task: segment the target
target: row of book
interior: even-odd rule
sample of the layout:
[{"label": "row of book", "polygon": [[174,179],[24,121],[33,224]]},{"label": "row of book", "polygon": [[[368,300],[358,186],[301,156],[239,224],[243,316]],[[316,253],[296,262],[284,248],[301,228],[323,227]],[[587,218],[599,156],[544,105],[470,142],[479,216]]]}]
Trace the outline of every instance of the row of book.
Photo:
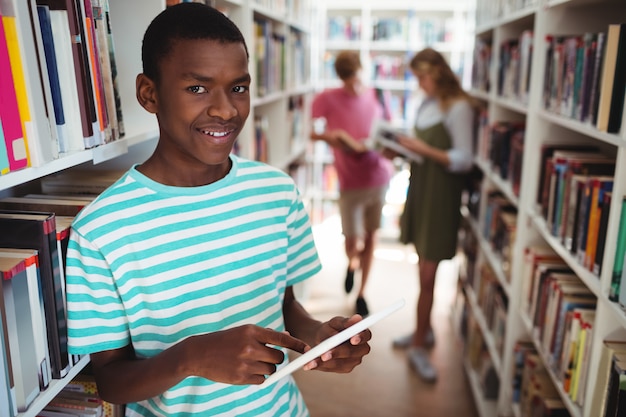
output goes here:
[{"label": "row of book", "polygon": [[487,110],[482,110],[479,114],[475,148],[477,157],[482,161],[487,161],[490,165],[492,170],[504,180],[510,182],[514,195],[519,196],[521,184],[521,176],[524,152],[525,122],[505,121],[501,121],[489,122],[489,116]]},{"label": "row of book", "polygon": [[471,78],[471,87],[479,91],[486,92],[490,91],[491,85],[490,76],[490,72],[492,57],[492,47],[491,42],[478,38],[476,38],[473,54]]},{"label": "row of book", "polygon": [[626,82],[626,23],[609,25],[606,31],[595,33],[586,33],[582,35],[562,36],[551,35],[546,38],[546,64],[544,76],[543,101],[546,109],[572,119],[587,123],[604,132],[616,133],[620,131],[623,111]]},{"label": "row of book", "polygon": [[483,224],[482,237],[489,243],[494,255],[498,257],[501,263],[502,270],[507,281],[511,282],[511,273],[512,251],[516,237],[517,219],[517,210],[506,197],[500,191],[496,190],[488,193],[483,215]]},{"label": "row of book", "polygon": [[517,38],[508,40],[500,44],[500,55],[498,65],[497,93],[502,97],[518,100],[523,103],[527,103],[530,83],[530,74],[532,62],[533,42],[533,32],[530,30],[526,30]]},{"label": "row of book", "polygon": [[570,414],[558,391],[551,380],[550,376],[532,342],[524,341],[518,341],[514,347],[514,368],[512,384],[512,396],[513,404],[518,406],[522,416],[552,417],[569,417]]},{"label": "row of book", "polygon": [[583,266],[598,276],[601,272],[609,213],[612,197],[613,176],[615,168],[615,159],[592,146],[570,145],[555,145],[547,144],[542,147],[540,158],[541,167],[537,198],[538,210],[546,220],[547,228],[579,262]]},{"label": "row of book", "polygon": [[37,0],[19,1],[7,1],[1,12],[0,39],[0,93],[3,104],[0,113],[1,135],[4,139],[0,159],[0,172],[4,173],[46,163],[64,153],[87,149],[116,140],[125,135],[119,94],[117,90],[115,50],[111,28],[108,0]]},{"label": "row of book", "polygon": [[[514,346],[515,365],[512,384],[513,392],[513,403],[520,406],[520,414],[524,416],[531,415],[558,417],[570,415],[557,387],[553,383],[550,376],[550,370],[546,367],[540,352],[532,341],[520,340]],[[591,405],[589,409],[593,411],[593,416],[604,417],[622,416],[626,411],[626,386],[623,382],[626,378],[626,334],[620,329],[603,340],[600,350],[597,375],[591,393]],[[580,344],[583,340],[579,340],[576,347],[578,355],[582,355],[581,361],[588,360],[585,356],[588,352]],[[578,332],[584,332],[580,337],[588,340],[591,334],[585,334],[591,330],[584,327]],[[571,387],[575,380],[571,380],[567,382]],[[536,415],[538,406],[543,411]],[[576,358],[571,362],[575,365]],[[567,391],[565,384],[563,389]]]},{"label": "row of book", "polygon": [[[452,41],[454,20],[450,18],[430,16],[419,16],[414,11],[408,10],[405,14],[393,17],[372,17],[372,42],[386,42],[415,43],[425,45]],[[362,36],[362,27],[363,21],[361,16],[330,16],[327,22],[327,40],[332,41],[360,41]]]},{"label": "row of book", "polygon": [[545,366],[552,371],[562,386],[562,390],[569,395],[574,402],[580,406],[584,404],[585,390],[589,365],[589,358],[596,311],[597,299],[591,291],[558,255],[548,246],[533,246],[526,248],[524,258],[522,312],[532,324],[532,336],[542,355]]},{"label": "row of book", "polygon": [[258,18],[254,20],[254,41],[255,51],[254,56],[256,72],[255,82],[257,89],[257,96],[261,97],[281,91],[288,87],[293,88],[301,86],[308,78],[306,44],[303,33],[296,29],[290,28],[287,34],[279,32],[270,20]]},{"label": "row of book", "polygon": [[68,174],[61,174],[57,177],[50,177],[48,189],[56,194],[41,194],[18,197],[5,197],[0,199],[0,228],[3,232],[0,236],[0,274],[2,278],[0,288],[0,323],[2,338],[0,345],[0,380],[0,415],[13,417],[19,412],[27,411],[42,391],[46,391],[52,379],[63,379],[82,358],[68,354],[67,337],[67,317],[65,297],[65,262],[71,223],[75,215],[100,192],[119,177],[118,171],[109,173],[84,173],[75,178],[85,185],[83,195],[71,194],[82,191],[80,185],[63,179]]},{"label": "row of book", "polygon": [[63,388],[42,410],[37,413],[38,417],[123,417],[125,406],[114,404],[104,401],[100,398],[95,379],[95,378],[88,368],[63,387]]}]

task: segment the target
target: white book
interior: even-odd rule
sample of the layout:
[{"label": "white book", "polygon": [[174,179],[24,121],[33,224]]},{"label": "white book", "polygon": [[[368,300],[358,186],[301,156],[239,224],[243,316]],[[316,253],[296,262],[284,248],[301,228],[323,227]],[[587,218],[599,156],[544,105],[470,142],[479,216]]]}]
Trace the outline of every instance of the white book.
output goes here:
[{"label": "white book", "polygon": [[404,147],[398,143],[397,136],[400,132],[384,120],[376,120],[373,125],[370,131],[370,135],[366,142],[368,147],[381,152],[386,148],[391,150],[397,153],[413,162],[419,163],[423,163],[423,157],[420,155]]},{"label": "white book", "polygon": [[25,261],[26,265],[27,281],[29,289],[29,302],[32,319],[32,326],[34,341],[34,346],[37,353],[38,375],[40,390],[47,389],[52,378],[51,365],[48,347],[48,342],[43,294],[41,286],[38,265],[38,251],[29,249],[8,249],[0,248],[0,257],[22,257]]},{"label": "white book", "polygon": [[[0,320],[0,416],[4,416],[13,417],[17,415],[17,409],[13,407],[15,403],[13,387],[11,385],[9,379],[9,366],[7,354],[5,347],[5,341],[4,336],[5,332],[3,320]],[[3,309],[2,302],[0,302],[0,317],[4,314]]]},{"label": "white book", "polygon": [[25,123],[31,166],[40,166],[58,158],[58,139],[50,86],[48,78],[39,76],[39,71],[32,70],[39,67],[43,71],[47,71],[40,26],[31,22],[38,22],[36,0],[12,0],[2,5],[8,9],[13,5],[13,11],[3,9],[3,13],[14,15],[17,19],[19,42],[23,67],[29,69],[24,71],[27,95],[30,113],[30,120]]},{"label": "white book", "polygon": [[59,80],[64,110],[68,142],[68,151],[77,151],[84,150],[85,144],[82,131],[78,93],[74,72],[70,70],[74,67],[74,59],[72,54],[69,21],[66,10],[50,10],[50,17],[52,28],[54,44],[58,67],[66,70],[59,71]]},{"label": "white book", "polygon": [[13,371],[18,412],[22,412],[27,410],[39,393],[38,369],[35,348],[35,343],[31,324],[32,316],[30,308],[28,283],[25,268],[18,266],[24,263],[23,259],[15,258],[0,258],[3,273],[6,271],[2,285],[9,342],[9,348],[11,352],[11,364]]}]

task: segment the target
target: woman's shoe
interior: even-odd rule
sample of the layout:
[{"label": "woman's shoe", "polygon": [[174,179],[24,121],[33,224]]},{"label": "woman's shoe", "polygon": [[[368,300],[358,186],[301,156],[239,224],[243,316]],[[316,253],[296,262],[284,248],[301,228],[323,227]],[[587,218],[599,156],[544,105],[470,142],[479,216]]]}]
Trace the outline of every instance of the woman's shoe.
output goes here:
[{"label": "woman's shoe", "polygon": [[408,357],[410,362],[412,366],[421,378],[426,382],[435,382],[437,378],[437,373],[435,369],[432,365],[428,355],[428,351],[422,348],[413,347],[408,350]]},{"label": "woman's shoe", "polygon": [[[413,337],[414,333],[410,333],[410,334],[403,336],[394,339],[392,344],[394,348],[407,348],[412,345]],[[435,338],[434,333],[431,328],[426,334],[425,343],[425,348],[432,348],[435,343]]]}]

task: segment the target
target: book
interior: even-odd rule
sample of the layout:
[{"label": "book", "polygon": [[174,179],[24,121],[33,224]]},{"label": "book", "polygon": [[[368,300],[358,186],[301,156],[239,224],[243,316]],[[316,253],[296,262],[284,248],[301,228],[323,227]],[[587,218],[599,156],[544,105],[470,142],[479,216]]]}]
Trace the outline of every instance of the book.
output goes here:
[{"label": "book", "polygon": [[62,9],[67,11],[70,33],[70,38],[74,40],[71,44],[73,60],[74,78],[78,93],[80,119],[81,121],[82,135],[85,143],[84,147],[88,149],[95,146],[95,137],[94,126],[97,122],[96,110],[93,98],[93,88],[91,80],[91,75],[86,48],[87,48],[85,35],[81,31],[81,22],[80,11],[78,8],[78,0],[39,0],[38,3],[47,5],[53,10],[57,10]]},{"label": "book", "polygon": [[51,373],[46,326],[45,312],[42,288],[40,284],[39,261],[38,251],[31,249],[22,249],[0,248],[0,257],[8,257],[12,258],[19,257],[24,259],[26,269],[29,294],[30,309],[32,313],[32,327],[35,341],[34,346],[37,355],[38,373],[40,390],[45,390],[49,385],[52,378]]},{"label": "book", "polygon": [[[67,151],[71,152],[83,150],[85,146],[81,124],[78,89],[74,73],[72,70],[59,71],[59,84],[64,112],[67,135]],[[58,2],[45,2],[45,0],[37,0],[38,4],[42,4],[49,9],[53,44],[58,67],[69,69],[74,68],[74,59],[72,51],[72,44],[70,36],[70,29],[68,15],[68,11],[62,7],[65,2],[59,6]]]},{"label": "book", "polygon": [[392,127],[387,121],[381,120],[375,120],[370,130],[370,134],[366,142],[367,146],[371,149],[382,151],[386,148],[391,150],[406,158],[412,162],[419,163],[423,163],[423,157],[420,155],[400,145],[397,140],[397,130]]},{"label": "book", "polygon": [[44,194],[87,195],[97,195],[101,193],[123,175],[125,171],[117,170],[100,171],[94,170],[72,170],[58,173],[44,177],[41,181],[41,189]]},{"label": "book", "polygon": [[25,211],[52,212],[57,216],[76,216],[80,210],[89,203],[91,199],[48,198],[40,198],[23,196],[21,197],[8,197],[0,198],[0,209],[17,210]]},{"label": "book", "polygon": [[620,24],[620,33],[615,66],[614,71],[614,76],[608,120],[607,128],[607,132],[612,133],[618,133],[621,127],[626,89],[626,23]]},{"label": "book", "polygon": [[598,130],[611,133],[618,133],[621,122],[624,98],[624,90],[626,86],[626,77],[621,74],[616,75],[617,71],[626,72],[626,23],[619,24],[609,24],[607,31],[606,45],[604,55],[603,70],[600,85],[600,91],[598,111],[596,126]]},{"label": "book", "polygon": [[[59,395],[77,394],[90,395],[99,398],[99,395],[94,375],[87,370],[79,374],[65,386]],[[124,417],[124,405],[110,403],[100,399],[100,402],[102,405],[104,417]]]},{"label": "book", "polygon": [[624,258],[626,255],[626,195],[622,200],[619,222],[616,247],[613,264],[611,283],[609,291],[609,299],[612,301],[617,302],[619,298],[621,285],[622,275],[624,264]]},{"label": "book", "polygon": [[599,102],[601,77],[603,70],[603,61],[606,42],[606,32],[599,32],[597,35],[596,44],[593,67],[591,78],[591,85],[589,93],[589,105],[588,112],[585,119],[583,119],[584,122],[594,126],[596,125]]},{"label": "book", "polygon": [[599,277],[601,275],[604,256],[604,251],[606,243],[606,235],[608,227],[608,223],[612,198],[612,192],[603,192],[599,199],[600,221],[599,219],[598,236],[596,247],[595,259],[593,261],[593,266],[590,265],[590,268],[595,275]]},{"label": "book", "polygon": [[620,388],[621,382],[626,376],[626,361],[619,359],[617,355],[614,355],[611,361],[610,371],[606,394],[607,401],[606,402],[604,417],[611,417],[618,416],[617,411],[618,411]]},{"label": "book", "polygon": [[112,28],[110,14],[109,0],[98,0],[104,12],[105,26],[107,33],[107,41],[110,67],[111,69],[111,79],[114,95],[115,109],[117,121],[117,137],[120,138],[125,136],[125,131],[123,119],[122,104],[120,94],[118,79],[117,61],[115,49],[115,43]]},{"label": "book", "polygon": [[573,386],[570,392],[570,396],[577,405],[582,407],[585,400],[585,394],[587,382],[587,378],[589,369],[589,364],[596,312],[589,310],[582,313],[582,326],[580,338],[578,355],[575,372],[573,379]]},{"label": "book", "polygon": [[7,26],[14,25],[15,29],[7,32],[7,36],[15,36],[16,41],[9,43],[20,47],[9,50],[18,70],[14,71],[16,89],[28,152],[29,164],[36,167],[41,166],[58,158],[58,141],[54,111],[48,77],[42,75],[47,73],[43,41],[37,15],[35,0],[11,1],[9,6],[2,10],[10,10],[10,14],[16,18],[6,22]]},{"label": "book", "polygon": [[587,240],[584,253],[582,256],[583,261],[582,263],[587,269],[592,270],[597,248],[598,239],[606,236],[599,236],[599,229],[602,205],[604,194],[611,191],[613,186],[613,179],[604,179],[596,177],[592,179],[591,199],[588,225]]},{"label": "book", "polygon": [[6,402],[0,402],[0,406],[5,405],[8,410],[7,415],[13,417],[17,416],[18,412],[17,405],[15,382],[11,356],[11,351],[9,343],[9,337],[7,320],[7,316],[5,310],[4,298],[2,294],[2,286],[0,283],[0,343],[1,341],[0,351],[2,351],[1,362],[0,367],[4,368],[5,373],[0,373],[0,377],[2,377],[4,381],[0,381],[0,385],[6,384]]},{"label": "book", "polygon": [[9,161],[10,170],[14,171],[28,167],[28,152],[20,115],[14,78],[9,52],[6,28],[8,23],[14,23],[15,18],[0,14],[0,102],[2,102],[2,106],[0,106],[0,115],[3,125],[4,145],[6,149]]},{"label": "book", "polygon": [[111,141],[111,129],[107,112],[102,75],[102,69],[100,63],[99,52],[96,38],[95,27],[93,16],[93,9],[91,4],[91,0],[77,0],[77,8],[80,12],[80,18],[82,33],[86,42],[87,56],[89,65],[94,96],[93,97],[95,105],[97,120],[97,127],[100,133],[96,141],[96,145],[100,145]]},{"label": "book", "polygon": [[70,398],[58,395],[46,405],[45,409],[52,411],[68,412],[81,417],[100,417],[103,415],[102,404],[96,401],[90,401],[83,399]]},{"label": "book", "polygon": [[607,400],[606,392],[607,393],[609,377],[611,370],[612,359],[616,353],[626,354],[626,334],[622,331],[608,337],[602,342],[601,349],[598,362],[596,382],[593,389],[593,393],[590,399],[591,403],[590,410],[597,410],[599,416],[604,416]]},{"label": "book", "polygon": [[66,123],[64,107],[59,78],[59,68],[57,63],[56,54],[49,7],[45,6],[37,6],[37,11],[39,24],[42,36],[46,67],[46,72],[50,87],[51,93],[51,99],[53,106],[56,124],[59,152],[69,152],[69,134]]},{"label": "book", "polygon": [[9,365],[10,361],[7,355],[9,353],[5,347],[8,340],[5,343],[5,338],[6,328],[3,313],[4,308],[2,302],[0,302],[0,329],[0,415],[10,417],[15,417],[18,411],[13,409],[13,387],[9,375],[12,379],[12,371]]},{"label": "book", "polygon": [[55,217],[54,213],[23,212],[19,211],[0,210],[0,229],[9,232],[0,234],[0,246],[21,249],[36,249],[39,254],[39,261],[43,296],[46,315],[46,327],[52,374],[53,379],[59,379],[66,375],[70,368],[67,346],[67,326],[63,284],[59,259]]},{"label": "book", "polygon": [[538,264],[541,262],[559,262],[560,265],[564,265],[564,262],[552,247],[544,245],[533,245],[525,247],[522,269],[522,299],[520,309],[530,315],[532,299],[533,278]]},{"label": "book", "polygon": [[565,150],[581,152],[599,152],[598,146],[558,144],[553,144],[547,143],[541,145],[539,160],[540,160],[540,168],[538,192],[536,201],[539,207],[539,212],[543,213],[545,219],[546,217],[545,212],[548,206],[549,194],[550,187],[549,186],[551,178],[553,163],[553,156],[555,151],[560,150]]},{"label": "book", "polygon": [[0,175],[4,175],[10,172],[10,168],[8,156],[7,149],[5,145],[4,135],[2,125],[1,116],[0,119]]},{"label": "book", "polygon": [[18,411],[25,412],[39,394],[38,357],[35,348],[35,342],[33,330],[31,326],[32,320],[32,313],[30,309],[30,300],[25,261],[22,257],[0,257],[0,284],[4,301],[4,313],[6,317],[9,344],[11,352],[11,364],[14,374],[16,398]]},{"label": "book", "polygon": [[107,118],[110,134],[110,141],[119,139],[120,137],[114,87],[111,58],[114,54],[114,50],[109,45],[109,32],[107,28],[107,17],[103,0],[91,0],[92,19],[99,61],[101,76],[103,100],[105,106],[104,110]]}]

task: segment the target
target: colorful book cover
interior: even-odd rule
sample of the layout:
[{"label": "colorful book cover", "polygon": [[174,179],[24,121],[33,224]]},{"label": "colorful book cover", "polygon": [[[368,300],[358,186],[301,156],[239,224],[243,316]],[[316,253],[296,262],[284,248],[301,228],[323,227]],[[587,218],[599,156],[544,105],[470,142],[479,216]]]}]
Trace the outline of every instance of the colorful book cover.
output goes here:
[{"label": "colorful book cover", "polygon": [[3,123],[4,140],[9,161],[10,169],[12,171],[26,168],[29,164],[27,147],[22,125],[16,89],[16,80],[14,76],[9,50],[9,38],[16,39],[15,37],[9,35],[11,28],[15,29],[15,17],[0,16],[0,104],[0,117]]}]

